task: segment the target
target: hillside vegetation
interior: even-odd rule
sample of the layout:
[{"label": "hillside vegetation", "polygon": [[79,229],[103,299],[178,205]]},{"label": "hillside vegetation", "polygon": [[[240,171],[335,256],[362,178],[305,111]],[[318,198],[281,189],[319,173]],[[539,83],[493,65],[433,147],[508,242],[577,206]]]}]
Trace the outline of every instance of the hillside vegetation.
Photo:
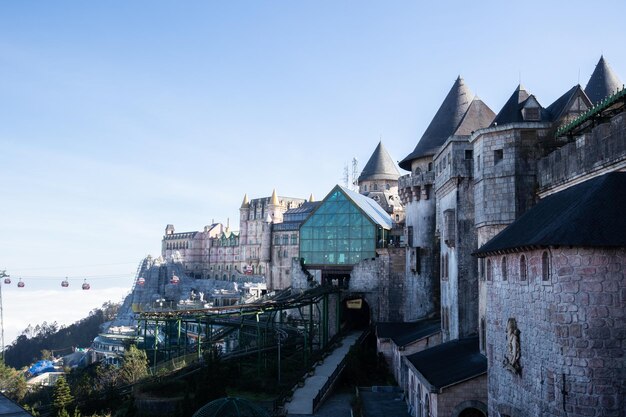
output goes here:
[{"label": "hillside vegetation", "polygon": [[19,369],[32,363],[46,356],[59,356],[71,353],[73,347],[88,347],[99,332],[102,324],[113,319],[118,311],[119,304],[108,302],[91,311],[88,316],[66,327],[60,326],[55,322],[50,324],[44,322],[33,327],[29,325],[16,340],[5,349],[5,363],[14,368]]}]

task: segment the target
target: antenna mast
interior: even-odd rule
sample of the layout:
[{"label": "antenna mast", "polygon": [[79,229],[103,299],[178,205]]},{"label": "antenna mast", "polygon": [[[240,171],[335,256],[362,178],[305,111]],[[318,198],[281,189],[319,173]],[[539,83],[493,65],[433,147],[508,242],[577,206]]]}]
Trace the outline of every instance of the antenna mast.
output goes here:
[{"label": "antenna mast", "polygon": [[356,190],[358,190],[358,161],[356,157],[353,157],[352,162],[352,170],[351,185],[351,189]]}]

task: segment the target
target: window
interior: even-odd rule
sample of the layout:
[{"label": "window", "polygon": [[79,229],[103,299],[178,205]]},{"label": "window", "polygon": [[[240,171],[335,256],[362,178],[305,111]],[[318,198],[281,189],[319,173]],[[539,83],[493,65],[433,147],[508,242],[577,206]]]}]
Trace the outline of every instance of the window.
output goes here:
[{"label": "window", "polygon": [[471,150],[465,150],[465,160],[472,160],[473,158],[473,151]]},{"label": "window", "polygon": [[291,237],[291,244],[293,245],[297,245],[298,243],[298,239],[297,234],[292,234]]},{"label": "window", "polygon": [[503,158],[503,150],[501,149],[497,149],[499,150],[494,150],[494,165],[498,164]]},{"label": "window", "polygon": [[428,171],[432,171],[432,162],[429,162],[428,165]]},{"label": "window", "polygon": [[550,267],[549,256],[547,251],[544,251],[542,255],[542,281],[549,281],[550,279]]},{"label": "window", "polygon": [[529,108],[531,107],[527,108],[523,108],[523,116],[524,120],[535,121],[541,120],[540,119],[540,109],[537,107]]},{"label": "window", "polygon": [[508,279],[507,270],[507,266],[506,257],[503,257],[501,261],[501,271],[502,281],[507,281]]},{"label": "window", "polygon": [[408,226],[407,229],[407,242],[410,247],[412,247],[414,246],[413,239],[413,226]]},{"label": "window", "polygon": [[449,209],[444,211],[444,231],[443,229],[444,234],[443,239],[444,237],[444,243],[449,247],[455,247],[455,210]]},{"label": "window", "polygon": [[476,167],[476,172],[478,173],[480,170],[480,155],[477,156]]},{"label": "window", "polygon": [[527,274],[526,259],[525,255],[521,255],[519,262],[519,267],[520,281],[526,281],[527,279]]},{"label": "window", "polygon": [[478,261],[478,272],[479,278],[480,280],[484,281],[485,277],[485,270],[484,272],[485,266],[485,259],[483,258],[479,258]]},{"label": "window", "polygon": [[367,192],[367,185],[363,185],[363,191],[366,192]]},{"label": "window", "polygon": [[375,183],[373,188],[374,188],[375,191],[379,190],[378,189],[378,184]]},{"label": "window", "polygon": [[480,322],[480,343],[481,349],[484,353],[485,349],[486,345],[486,322],[484,317],[481,317]]},{"label": "window", "polygon": [[492,281],[492,270],[491,261],[489,258],[486,263],[486,280],[488,281]]}]

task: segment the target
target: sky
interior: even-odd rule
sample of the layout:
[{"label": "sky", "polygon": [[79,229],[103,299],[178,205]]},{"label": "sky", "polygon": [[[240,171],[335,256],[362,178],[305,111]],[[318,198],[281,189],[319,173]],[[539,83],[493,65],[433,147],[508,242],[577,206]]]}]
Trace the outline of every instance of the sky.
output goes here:
[{"label": "sky", "polygon": [[[402,160],[414,147],[459,74],[472,91],[497,113],[520,82],[546,107],[575,84],[585,85],[602,53],[621,80],[626,80],[623,20],[626,4],[623,0],[608,0],[594,5],[581,1],[470,2],[366,1],[106,1],[22,1],[0,3],[0,268],[11,275],[12,285],[1,284],[6,345],[28,325],[45,321],[69,324],[108,300],[119,301],[130,290],[139,262],[148,254],[158,257],[165,226],[171,222],[179,232],[198,230],[214,221],[238,225],[238,209],[245,193],[251,198],[270,196],[274,188],[280,196],[323,198],[335,184],[343,184],[344,166],[356,157],[361,169],[381,139],[394,160]],[[78,289],[85,278],[92,284],[89,292]],[[67,290],[59,286],[64,276],[71,282]],[[15,285],[20,277],[26,285],[19,290]]]}]

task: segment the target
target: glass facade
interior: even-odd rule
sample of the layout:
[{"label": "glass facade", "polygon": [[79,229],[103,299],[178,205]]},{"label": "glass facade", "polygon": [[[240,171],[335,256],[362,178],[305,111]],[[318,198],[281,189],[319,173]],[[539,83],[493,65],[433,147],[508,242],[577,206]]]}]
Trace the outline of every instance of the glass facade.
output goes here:
[{"label": "glass facade", "polygon": [[358,208],[356,204],[337,188],[325,199],[317,210],[303,224],[300,229],[300,256],[307,265],[353,265],[364,259],[375,257],[378,226]]}]

